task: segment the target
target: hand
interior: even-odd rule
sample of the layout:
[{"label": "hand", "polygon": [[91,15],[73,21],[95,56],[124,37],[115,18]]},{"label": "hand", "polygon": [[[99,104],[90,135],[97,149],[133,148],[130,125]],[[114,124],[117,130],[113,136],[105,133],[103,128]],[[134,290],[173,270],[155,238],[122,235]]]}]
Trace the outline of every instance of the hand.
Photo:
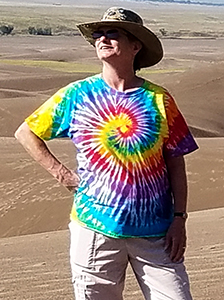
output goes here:
[{"label": "hand", "polygon": [[80,180],[78,176],[78,175],[71,171],[70,176],[69,176],[63,180],[65,181],[61,183],[71,192],[76,194],[77,190]]},{"label": "hand", "polygon": [[68,169],[63,165],[61,164],[57,172],[57,177],[56,175],[57,180],[61,183],[70,191],[74,193],[76,192],[79,185],[80,180],[78,175],[72,171]]},{"label": "hand", "polygon": [[170,258],[173,262],[177,262],[181,260],[183,258],[186,247],[186,229],[185,224],[186,220],[180,217],[174,217],[174,219],[166,235],[165,240],[165,250],[169,251],[170,253]]}]

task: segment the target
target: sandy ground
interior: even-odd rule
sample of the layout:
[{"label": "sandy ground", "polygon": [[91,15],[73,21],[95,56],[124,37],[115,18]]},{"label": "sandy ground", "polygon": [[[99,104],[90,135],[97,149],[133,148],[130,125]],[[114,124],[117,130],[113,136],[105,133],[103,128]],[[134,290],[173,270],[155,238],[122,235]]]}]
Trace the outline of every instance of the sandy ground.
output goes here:
[{"label": "sandy ground", "polygon": [[[0,299],[30,300],[73,299],[73,293],[70,281],[69,254],[69,234],[67,228],[72,200],[72,195],[61,186],[45,171],[34,162],[13,137],[14,132],[24,118],[57,90],[71,81],[83,78],[101,69],[95,57],[95,51],[78,36],[56,36],[48,37],[20,35],[0,36],[0,210]],[[191,215],[187,224],[188,232],[188,247],[186,255],[186,263],[191,282],[193,298],[197,300],[221,300],[224,296],[224,287],[222,281],[224,274],[224,236],[223,232],[224,218],[223,198],[224,192],[224,180],[223,155],[224,151],[223,98],[224,74],[224,38],[183,38],[166,38],[162,40],[165,52],[163,61],[151,69],[142,70],[141,75],[169,89],[174,96],[200,146],[200,150],[186,157],[189,186],[189,198],[188,209]],[[197,17],[196,24],[201,31],[221,32],[220,9],[197,8]],[[50,149],[69,167],[75,168],[75,149],[69,140],[57,140],[49,142]],[[142,297],[131,270],[128,268],[125,295],[125,300],[141,300]],[[172,21],[172,30],[177,32],[181,22],[186,25],[195,18],[195,10],[178,9],[176,13],[177,18]],[[150,9],[150,14],[154,14],[154,27],[161,16],[163,24],[169,24],[171,11],[156,6],[154,10]],[[137,9],[139,4],[130,1],[130,7]],[[188,29],[193,30],[195,25],[191,25]],[[4,14],[7,6],[4,2]],[[91,4],[86,0],[86,6]],[[95,10],[101,10],[95,5]],[[47,12],[48,6],[43,8]],[[208,19],[209,25],[204,21]]]},{"label": "sandy ground", "polygon": [[[8,300],[19,300],[23,299],[30,300],[48,300],[52,299],[57,300],[69,300],[73,299],[73,291],[70,279],[70,269],[68,256],[69,250],[69,234],[67,230],[0,239],[0,248],[1,280],[0,293],[1,299]],[[221,229],[224,225],[224,208],[189,213],[188,225],[188,249],[186,255],[186,264],[190,279],[193,298],[197,300],[222,300],[224,293],[223,279],[224,261],[224,233]],[[129,267],[126,276],[126,283],[124,295],[124,300],[143,300],[136,281],[130,268]]]}]

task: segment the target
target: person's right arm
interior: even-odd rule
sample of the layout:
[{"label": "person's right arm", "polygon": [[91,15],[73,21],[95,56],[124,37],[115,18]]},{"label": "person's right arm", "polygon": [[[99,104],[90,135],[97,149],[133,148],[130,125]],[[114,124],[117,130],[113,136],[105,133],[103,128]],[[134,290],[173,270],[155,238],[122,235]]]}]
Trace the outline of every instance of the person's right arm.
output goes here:
[{"label": "person's right arm", "polygon": [[35,160],[44,168],[55,178],[61,183],[70,191],[75,192],[79,184],[79,177],[74,172],[69,169],[58,160],[51,152],[48,148],[45,142],[32,132],[26,122],[24,122],[20,126],[15,133],[15,137],[21,144],[33,159]]}]

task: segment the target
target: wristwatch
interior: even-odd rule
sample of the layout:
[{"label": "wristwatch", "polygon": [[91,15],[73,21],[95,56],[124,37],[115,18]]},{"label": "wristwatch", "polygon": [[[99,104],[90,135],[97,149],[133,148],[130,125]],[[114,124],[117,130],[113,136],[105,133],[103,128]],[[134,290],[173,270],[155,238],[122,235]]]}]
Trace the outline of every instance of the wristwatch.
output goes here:
[{"label": "wristwatch", "polygon": [[174,217],[180,217],[186,220],[188,217],[188,216],[187,212],[174,212]]}]

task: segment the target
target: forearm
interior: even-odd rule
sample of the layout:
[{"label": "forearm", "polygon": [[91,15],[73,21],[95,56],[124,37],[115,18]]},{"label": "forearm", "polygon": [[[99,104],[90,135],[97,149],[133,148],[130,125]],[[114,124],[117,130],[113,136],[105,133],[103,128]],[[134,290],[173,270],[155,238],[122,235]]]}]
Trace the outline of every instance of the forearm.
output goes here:
[{"label": "forearm", "polygon": [[186,172],[185,165],[184,157],[182,156],[178,156],[180,157],[174,157],[168,158],[166,159],[166,163],[168,171],[170,183],[174,201],[174,211],[177,212],[185,212],[186,210],[188,193]]},{"label": "forearm", "polygon": [[[187,200],[187,182],[185,166],[184,158],[182,156],[178,157],[170,157],[166,159],[166,163],[170,181],[174,202],[174,212],[186,212]],[[186,219],[182,217],[175,217],[166,235],[165,249],[169,249],[170,253],[170,257],[172,261],[176,262],[183,258],[186,246],[186,232],[185,223]]]},{"label": "forearm", "polygon": [[42,140],[31,131],[26,123],[23,123],[18,129],[15,134],[15,136],[32,158],[35,160],[44,168],[55,178],[64,185],[70,190],[77,188],[78,184],[78,176],[76,175],[59,161],[52,153],[48,148],[45,142]]}]

